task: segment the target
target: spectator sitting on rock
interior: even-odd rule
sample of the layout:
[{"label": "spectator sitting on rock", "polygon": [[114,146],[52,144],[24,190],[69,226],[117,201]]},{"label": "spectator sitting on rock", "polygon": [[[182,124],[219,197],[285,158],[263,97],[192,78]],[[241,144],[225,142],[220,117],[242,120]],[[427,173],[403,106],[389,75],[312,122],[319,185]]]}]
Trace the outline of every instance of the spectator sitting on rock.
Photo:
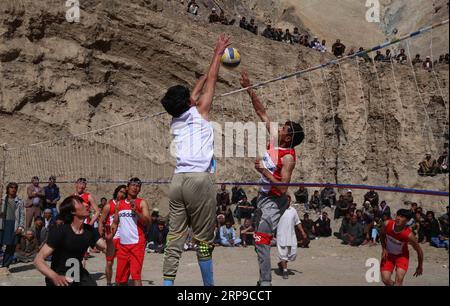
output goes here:
[{"label": "spectator sitting on rock", "polygon": [[442,154],[437,160],[438,172],[443,173],[449,173],[449,166],[448,162],[449,160],[448,156],[448,152],[446,149]]},{"label": "spectator sitting on rock", "polygon": [[308,204],[308,190],[303,186],[301,186],[294,194],[296,201],[296,203],[300,204],[304,204],[306,209],[308,210],[309,208],[307,204]]},{"label": "spectator sitting on rock", "polygon": [[239,246],[241,242],[241,239],[236,237],[236,232],[234,228],[232,227],[232,223],[228,221],[220,229],[220,244],[223,246],[228,247],[232,247]]},{"label": "spectator sitting on rock", "polygon": [[412,60],[412,65],[416,66],[414,65],[419,64],[423,62],[421,58],[420,54],[416,54],[415,58]]},{"label": "spectator sitting on rock", "polygon": [[274,38],[274,40],[281,42],[283,41],[283,38],[284,34],[282,29],[280,28],[278,28],[275,33]]},{"label": "spectator sitting on rock", "polygon": [[290,29],[286,29],[286,31],[284,35],[283,36],[283,41],[287,43],[293,44],[294,43],[293,38],[289,30]]},{"label": "spectator sitting on rock", "polygon": [[426,159],[419,163],[419,167],[418,174],[421,176],[436,176],[437,164],[436,160],[432,159],[431,154],[429,153],[427,153],[425,158]]},{"label": "spectator sitting on rock", "polygon": [[39,243],[35,237],[33,231],[31,230],[27,230],[25,235],[21,237],[20,241],[16,248],[15,258],[16,257],[18,262],[28,263],[33,261],[36,255],[39,250]]},{"label": "spectator sitting on rock", "polygon": [[298,27],[295,27],[293,32],[292,35],[293,43],[297,44],[300,43],[301,35],[299,31]]},{"label": "spectator sitting on rock", "polygon": [[306,212],[303,216],[303,220],[301,220],[304,232],[305,232],[309,240],[314,240],[316,237],[316,230],[314,224],[314,222],[309,218],[309,214],[307,213]]},{"label": "spectator sitting on rock", "polygon": [[345,52],[346,46],[343,44],[342,44],[340,39],[337,39],[335,43],[332,46],[332,53],[337,57],[341,57]]},{"label": "spectator sitting on rock", "polygon": [[232,25],[234,24],[236,20],[234,19],[233,18],[230,22],[225,16],[224,11],[221,11],[219,18],[219,22],[224,25]]},{"label": "spectator sitting on rock", "polygon": [[423,68],[428,71],[431,72],[433,68],[433,64],[431,60],[431,57],[429,56],[427,56],[425,61],[423,63]]},{"label": "spectator sitting on rock", "polygon": [[252,18],[249,23],[247,28],[248,30],[249,31],[256,35],[258,34],[258,28],[256,24],[255,25],[255,20]]},{"label": "spectator sitting on rock", "polygon": [[321,53],[325,53],[327,50],[326,44],[326,40],[322,40],[322,41],[318,49]]},{"label": "spectator sitting on rock", "polygon": [[245,224],[240,227],[240,236],[242,243],[242,247],[246,247],[250,245],[254,245],[254,233],[255,229],[252,223],[251,219],[245,219],[244,223]]},{"label": "spectator sitting on rock", "polygon": [[198,15],[199,7],[195,0],[190,0],[187,7],[187,12],[191,14],[196,16]]},{"label": "spectator sitting on rock", "polygon": [[328,216],[327,212],[323,212],[315,222],[314,221],[315,232],[318,237],[330,237],[332,234],[331,224],[331,220],[328,217]]},{"label": "spectator sitting on rock", "polygon": [[215,236],[214,240],[214,244],[215,246],[219,246],[220,244],[220,231],[221,227],[225,225],[225,215],[221,214],[219,214],[216,219]]},{"label": "spectator sitting on rock", "polygon": [[316,190],[313,195],[312,195],[309,203],[309,207],[310,209],[314,209],[316,212],[320,212],[322,207],[321,206],[321,199],[318,190]]},{"label": "spectator sitting on rock", "polygon": [[317,50],[319,50],[320,44],[320,43],[317,36],[316,35],[313,39],[313,41],[311,41],[310,46],[310,48]]},{"label": "spectator sitting on rock", "polygon": [[150,241],[148,245],[149,252],[160,253],[164,253],[165,248],[167,239],[168,231],[169,231],[164,221],[160,220],[157,224],[157,229],[150,238]]},{"label": "spectator sitting on rock", "polygon": [[269,39],[274,39],[274,31],[271,25],[269,23],[264,30],[262,34],[263,37],[265,37]]},{"label": "spectator sitting on rock", "polygon": [[376,56],[374,57],[374,61],[379,62],[385,61],[385,56],[380,52],[382,51],[376,51]]},{"label": "spectator sitting on rock", "polygon": [[391,62],[392,58],[391,50],[389,49],[387,49],[385,53],[384,60],[382,61],[387,62]]},{"label": "spectator sitting on rock", "polygon": [[408,58],[406,54],[405,53],[405,49],[401,49],[400,52],[401,53],[396,56],[396,58],[397,62],[401,64],[405,64],[406,63]]},{"label": "spectator sitting on rock", "polygon": [[374,206],[378,206],[379,202],[379,196],[377,192],[373,190],[371,190],[365,194],[364,197],[364,201],[369,201],[371,206],[374,207]]},{"label": "spectator sitting on rock", "polygon": [[310,46],[309,39],[309,35],[305,34],[304,37],[303,35],[300,41],[300,44],[306,47],[309,47]]},{"label": "spectator sitting on rock", "polygon": [[370,57],[367,52],[363,52],[365,51],[363,47],[360,47],[358,53],[361,53],[357,56],[362,59],[366,62],[372,62],[372,59]]},{"label": "spectator sitting on rock", "polygon": [[247,30],[248,28],[248,21],[247,23],[246,17],[242,17],[242,19],[241,19],[239,24],[240,28]]},{"label": "spectator sitting on rock", "polygon": [[210,14],[208,18],[210,24],[211,23],[218,23],[220,22],[220,18],[216,11],[216,8],[212,8],[211,14]]}]

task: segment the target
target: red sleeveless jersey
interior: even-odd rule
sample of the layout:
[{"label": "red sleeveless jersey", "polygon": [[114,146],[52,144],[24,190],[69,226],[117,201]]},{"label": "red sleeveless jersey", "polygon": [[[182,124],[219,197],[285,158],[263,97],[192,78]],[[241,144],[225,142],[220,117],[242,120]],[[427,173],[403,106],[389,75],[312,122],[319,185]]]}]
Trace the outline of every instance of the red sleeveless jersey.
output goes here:
[{"label": "red sleeveless jersey", "polygon": [[[281,180],[281,172],[283,165],[283,157],[287,155],[292,155],[295,163],[296,159],[296,151],[292,148],[284,148],[276,147],[271,144],[269,144],[268,148],[263,157],[262,162],[265,168],[268,169],[277,180]],[[261,186],[261,192],[266,193],[272,196],[280,196],[282,195],[279,191],[275,186],[267,186]],[[268,179],[262,175],[260,180],[265,183],[271,183]]]},{"label": "red sleeveless jersey", "polygon": [[395,232],[395,220],[389,220],[385,228],[386,238],[386,249],[389,254],[397,256],[401,256],[408,257],[409,255],[408,244],[409,238],[408,238],[412,231],[409,227],[405,227],[401,232]]},{"label": "red sleeveless jersey", "polygon": [[[127,200],[121,200],[118,205],[119,221],[119,226],[118,230],[121,244],[126,245],[132,245],[140,243],[145,243],[145,228],[143,224],[138,220],[136,213],[132,212],[130,202]],[[142,213],[142,208],[141,203],[143,199],[137,198],[139,199],[135,199],[136,209],[137,212]]]},{"label": "red sleeveless jersey", "polygon": [[[89,198],[90,194],[86,192],[78,196],[83,200],[83,203],[87,208],[90,213],[91,210],[91,201],[90,203]],[[87,224],[91,222],[91,218],[89,216],[86,220],[85,218],[85,223]]]}]

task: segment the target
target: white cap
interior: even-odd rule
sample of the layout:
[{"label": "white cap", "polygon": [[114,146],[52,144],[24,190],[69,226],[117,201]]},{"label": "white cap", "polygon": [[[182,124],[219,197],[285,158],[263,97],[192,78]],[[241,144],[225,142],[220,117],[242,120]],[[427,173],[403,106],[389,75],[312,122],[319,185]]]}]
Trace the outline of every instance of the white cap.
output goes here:
[{"label": "white cap", "polygon": [[212,11],[216,11],[216,8],[212,8]]}]

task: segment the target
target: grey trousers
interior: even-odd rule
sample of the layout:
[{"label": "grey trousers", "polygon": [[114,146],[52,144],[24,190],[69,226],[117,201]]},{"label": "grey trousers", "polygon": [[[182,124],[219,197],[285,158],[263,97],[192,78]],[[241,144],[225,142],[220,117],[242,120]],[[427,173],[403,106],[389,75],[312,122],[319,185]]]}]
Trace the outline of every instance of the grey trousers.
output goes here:
[{"label": "grey trousers", "polygon": [[255,248],[258,259],[260,274],[259,284],[262,286],[270,286],[272,281],[271,270],[270,251],[271,247],[270,242],[272,238],[276,233],[277,228],[280,218],[285,211],[288,204],[286,195],[279,197],[273,197],[263,194],[258,197],[256,213]]}]

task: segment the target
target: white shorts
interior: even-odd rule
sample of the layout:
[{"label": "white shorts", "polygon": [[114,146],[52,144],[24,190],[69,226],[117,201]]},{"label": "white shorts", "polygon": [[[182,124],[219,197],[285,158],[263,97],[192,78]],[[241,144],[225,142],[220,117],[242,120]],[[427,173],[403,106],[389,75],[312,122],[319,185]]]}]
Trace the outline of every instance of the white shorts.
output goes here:
[{"label": "white shorts", "polygon": [[280,245],[277,246],[279,255],[279,259],[283,261],[295,261],[297,254],[297,246],[279,246]]}]

